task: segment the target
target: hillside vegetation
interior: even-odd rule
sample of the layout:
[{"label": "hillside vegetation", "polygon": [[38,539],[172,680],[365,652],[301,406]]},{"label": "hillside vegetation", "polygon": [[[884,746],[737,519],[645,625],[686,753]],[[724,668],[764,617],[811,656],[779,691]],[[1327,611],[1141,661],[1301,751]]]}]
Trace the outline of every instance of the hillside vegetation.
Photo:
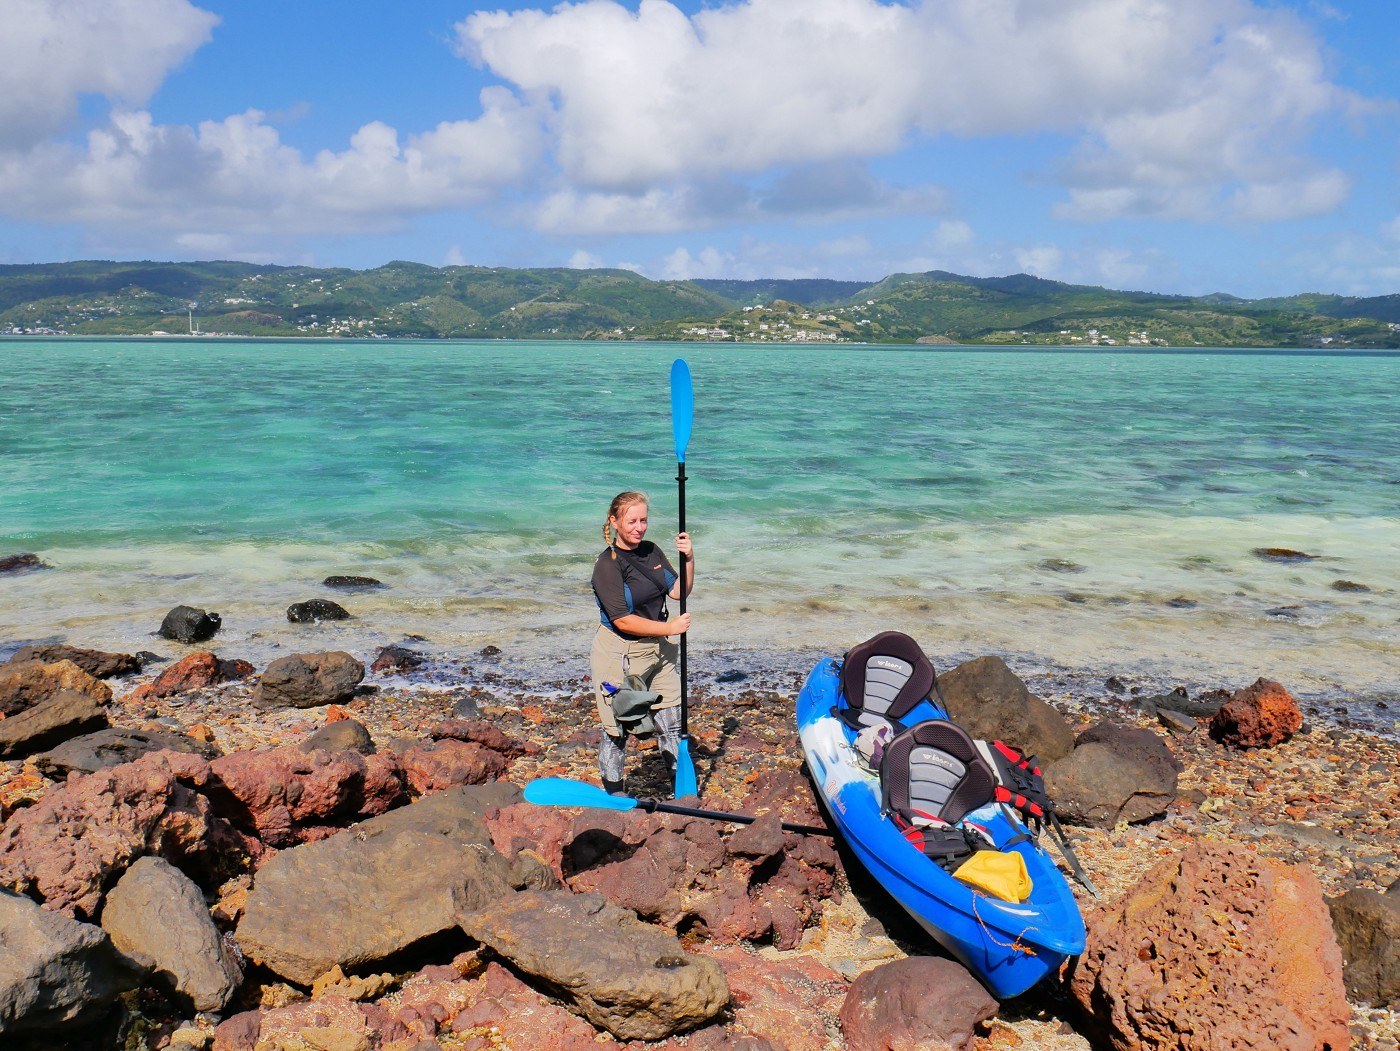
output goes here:
[{"label": "hillside vegetation", "polygon": [[1185,297],[1071,285],[1023,275],[977,279],[941,271],[891,275],[873,284],[821,279],[652,281],[628,270],[515,269],[394,262],[368,271],[229,263],[85,262],[0,266],[0,333],[112,336],[187,335],[365,338],[650,339],[701,341],[842,343],[846,342],[1034,345],[1400,348],[1400,294],[1363,299],[1321,294],[1249,301],[1225,294]]}]

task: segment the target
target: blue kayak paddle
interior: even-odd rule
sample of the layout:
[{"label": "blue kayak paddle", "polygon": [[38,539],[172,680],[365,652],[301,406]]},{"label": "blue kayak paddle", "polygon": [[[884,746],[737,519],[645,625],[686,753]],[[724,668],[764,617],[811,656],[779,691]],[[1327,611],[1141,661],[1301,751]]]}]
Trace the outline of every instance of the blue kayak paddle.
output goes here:
[{"label": "blue kayak paddle", "polygon": [[[660,812],[740,824],[750,824],[758,820],[755,816],[685,807],[649,799],[640,799],[623,795],[614,795],[599,787],[588,783],[562,778],[540,778],[529,782],[524,789],[524,800],[536,805],[599,808],[621,811],[639,809],[645,812]],[[782,830],[804,834],[834,837],[834,832],[827,828],[786,823],[781,823]]]},{"label": "blue kayak paddle", "polygon": [[[670,373],[671,410],[677,462],[678,500],[678,532],[685,533],[685,456],[692,429],[694,403],[693,388],[689,367],[683,359],[675,359]],[[676,758],[674,798],[698,794],[696,775],[689,747],[687,701],[687,634],[680,636],[679,667],[681,686],[680,714],[681,718],[680,738]],[[679,611],[682,616],[686,611],[687,566],[683,560],[679,570]]]}]

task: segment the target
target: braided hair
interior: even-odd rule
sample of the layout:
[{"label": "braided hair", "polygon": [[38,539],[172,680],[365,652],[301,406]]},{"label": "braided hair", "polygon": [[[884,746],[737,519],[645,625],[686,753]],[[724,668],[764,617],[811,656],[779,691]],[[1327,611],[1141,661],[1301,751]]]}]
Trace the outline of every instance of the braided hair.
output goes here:
[{"label": "braided hair", "polygon": [[613,560],[617,559],[612,528],[612,521],[619,517],[627,508],[639,503],[649,505],[649,499],[645,493],[638,491],[625,491],[616,495],[611,502],[607,517],[603,526],[603,535]]}]

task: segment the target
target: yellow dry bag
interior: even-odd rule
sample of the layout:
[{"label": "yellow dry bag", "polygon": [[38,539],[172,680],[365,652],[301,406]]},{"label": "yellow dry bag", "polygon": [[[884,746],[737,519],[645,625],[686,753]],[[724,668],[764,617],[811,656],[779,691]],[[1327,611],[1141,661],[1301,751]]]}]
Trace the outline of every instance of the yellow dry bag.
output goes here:
[{"label": "yellow dry bag", "polygon": [[953,872],[955,877],[994,896],[1004,900],[1019,903],[1028,899],[1032,890],[1032,883],[1024,859],[1020,853],[989,850],[979,850]]}]

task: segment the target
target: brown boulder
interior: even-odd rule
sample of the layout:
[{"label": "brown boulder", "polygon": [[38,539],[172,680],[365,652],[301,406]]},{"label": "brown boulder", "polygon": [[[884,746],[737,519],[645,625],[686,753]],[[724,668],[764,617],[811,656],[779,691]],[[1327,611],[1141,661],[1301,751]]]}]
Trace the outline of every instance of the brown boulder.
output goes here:
[{"label": "brown boulder", "polygon": [[390,1005],[356,1003],[334,992],[311,999],[234,1015],[217,1027],[211,1051],[255,1051],[259,1047],[367,1048],[380,1046],[388,1051],[425,1051],[442,1046],[473,1048],[499,1047],[547,1051],[621,1051],[622,1046],[600,1033],[578,1016],[534,989],[497,962],[482,967],[467,953],[451,965],[426,968],[406,981]]},{"label": "brown boulder", "polygon": [[149,698],[163,698],[245,678],[253,674],[255,669],[249,662],[236,659],[224,661],[211,652],[197,652],[187,656],[165,670],[152,682],[139,687],[129,695],[128,701],[137,701]]},{"label": "brown boulder", "polygon": [[79,735],[107,726],[107,712],[105,706],[88,695],[69,690],[60,690],[56,694],[21,712],[0,721],[0,759],[29,754],[52,747]]},{"label": "brown boulder", "polygon": [[85,671],[99,679],[127,676],[139,672],[142,666],[140,660],[135,655],[80,648],[67,645],[27,645],[18,650],[10,659],[13,663],[33,659],[52,664],[64,660],[71,660]]},{"label": "brown boulder", "polygon": [[715,1020],[730,1001],[730,990],[721,967],[714,961],[685,952],[675,936],[639,920],[634,914],[595,895],[546,890],[520,892],[463,913],[459,921],[465,932],[569,1000],[588,1021],[619,1039],[656,1041]]},{"label": "brown boulder", "polygon": [[72,690],[92,697],[104,704],[113,700],[111,687],[88,673],[71,660],[49,663],[36,659],[0,664],[0,714],[10,716],[51,697],[61,690]]},{"label": "brown boulder", "polygon": [[330,752],[319,750],[305,752],[294,744],[278,748],[229,754],[211,762],[207,795],[217,811],[235,825],[271,846],[281,848],[321,838],[350,821],[381,814],[408,800],[401,769],[393,754],[378,753],[367,756],[353,750]]},{"label": "brown boulder", "polygon": [[254,695],[254,703],[261,707],[283,707],[306,708],[347,700],[363,680],[365,673],[364,665],[343,650],[317,653],[292,654],[273,661],[264,672]]},{"label": "brown boulder", "polygon": [[1347,989],[1354,999],[1379,1007],[1400,1005],[1400,892],[1394,886],[1384,894],[1356,887],[1328,903],[1335,932],[1345,960],[1344,976]]},{"label": "brown boulder", "polygon": [[1214,738],[1231,747],[1242,748],[1270,747],[1285,741],[1302,727],[1303,718],[1296,701],[1279,682],[1260,678],[1253,684],[1236,691],[1211,719],[1210,732]]},{"label": "brown boulder", "polygon": [[999,1004],[967,970],[952,960],[935,957],[910,957],[881,965],[860,975],[850,988],[840,1012],[840,1023],[847,1051],[964,1051],[972,1047],[976,1025],[997,1013]]},{"label": "brown boulder", "polygon": [[762,815],[770,811],[778,813],[785,822],[824,828],[827,822],[819,810],[811,784],[801,770],[777,769],[760,771],[747,789],[737,809],[746,814]]},{"label": "brown boulder", "polygon": [[1162,816],[1176,797],[1181,766],[1160,736],[1151,730],[1125,727],[1104,719],[1081,734],[1072,753],[1045,768],[1045,786],[1059,816],[1064,822],[1111,829],[1120,822],[1136,823]]},{"label": "brown boulder", "polygon": [[1204,841],[1160,862],[1118,900],[1087,915],[1087,947],[1074,966],[1070,987],[1091,1028],[1118,1051],[1140,1051],[1168,1047],[1184,1051],[1212,1051],[1222,1047],[1276,1051],[1323,1051],[1349,1047],[1349,1010],[1343,985],[1342,960],[1319,884],[1308,869],[1266,858],[1242,844]]},{"label": "brown boulder", "polygon": [[1073,732],[1068,722],[1049,704],[1029,692],[1023,681],[1015,675],[1000,657],[985,656],[963,663],[938,678],[938,689],[951,718],[975,738],[1004,741],[1026,754],[1035,756],[1047,763],[1069,754],[1074,745]]}]

